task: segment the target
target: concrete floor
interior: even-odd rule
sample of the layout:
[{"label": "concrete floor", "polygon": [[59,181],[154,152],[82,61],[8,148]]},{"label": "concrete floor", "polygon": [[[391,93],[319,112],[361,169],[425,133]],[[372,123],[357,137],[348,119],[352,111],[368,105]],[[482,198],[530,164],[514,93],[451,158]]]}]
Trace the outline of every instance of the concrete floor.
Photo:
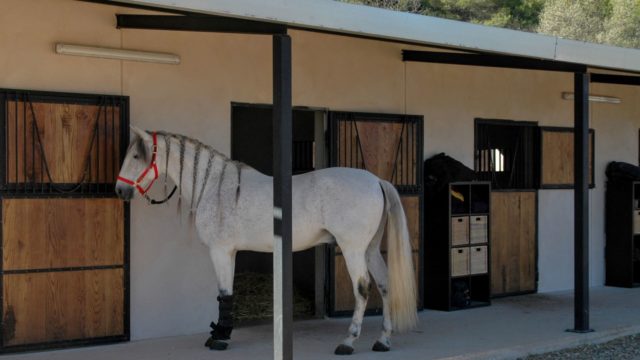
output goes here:
[{"label": "concrete floor", "polygon": [[[640,333],[640,288],[630,289],[599,287],[591,290],[591,325],[597,331],[586,334],[577,334],[566,332],[573,324],[573,301],[571,292],[528,295],[494,300],[492,306],[448,313],[428,310],[420,313],[420,325],[419,330],[394,337],[392,351],[388,353],[375,353],[369,350],[378,336],[381,325],[381,317],[369,317],[365,319],[362,336],[356,344],[356,351],[351,359],[512,359],[529,354],[545,352],[588,343],[604,342],[619,336]],[[113,345],[2,356],[2,360],[78,360],[82,359],[99,360],[158,360],[181,359],[205,360],[268,359],[272,358],[272,331],[269,325],[236,329],[233,333],[233,341],[226,352],[213,352],[202,346],[208,335],[203,334],[138,341]],[[333,354],[333,350],[347,332],[349,319],[326,319],[295,322],[294,330],[294,358],[308,360],[337,358]]]}]

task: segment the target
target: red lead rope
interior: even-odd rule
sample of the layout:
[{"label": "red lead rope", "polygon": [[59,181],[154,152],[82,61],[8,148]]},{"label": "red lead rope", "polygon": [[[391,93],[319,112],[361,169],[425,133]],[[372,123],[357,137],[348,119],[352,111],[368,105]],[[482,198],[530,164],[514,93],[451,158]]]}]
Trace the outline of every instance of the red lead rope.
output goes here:
[{"label": "red lead rope", "polygon": [[[157,148],[157,137],[155,132],[152,133],[153,141],[153,149],[151,162],[147,168],[143,171],[136,181],[131,180],[121,176],[116,177],[118,180],[130,185],[135,186],[142,196],[147,193],[159,176],[158,170],[156,162]],[[141,183],[147,175],[152,169],[155,175],[146,188],[141,187]]]}]

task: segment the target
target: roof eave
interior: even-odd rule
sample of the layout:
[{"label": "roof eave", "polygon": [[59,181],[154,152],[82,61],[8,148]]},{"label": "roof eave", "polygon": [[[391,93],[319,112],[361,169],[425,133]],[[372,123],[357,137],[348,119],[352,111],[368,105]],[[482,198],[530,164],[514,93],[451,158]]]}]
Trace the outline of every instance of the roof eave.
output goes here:
[{"label": "roof eave", "polygon": [[279,23],[298,28],[339,33],[402,42],[451,48],[469,51],[483,52],[521,56],[550,60],[556,60],[591,66],[625,71],[640,72],[640,50],[623,48],[562,39],[556,37],[450,20],[328,0],[245,0],[223,1],[183,0],[116,0],[118,2],[159,8],[178,11],[184,11]]}]

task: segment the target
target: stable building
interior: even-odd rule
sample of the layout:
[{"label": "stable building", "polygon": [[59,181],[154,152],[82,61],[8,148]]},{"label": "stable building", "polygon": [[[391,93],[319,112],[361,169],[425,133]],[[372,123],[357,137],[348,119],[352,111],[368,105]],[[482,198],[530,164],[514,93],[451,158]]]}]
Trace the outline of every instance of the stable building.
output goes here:
[{"label": "stable building", "polygon": [[[605,168],[610,161],[637,163],[640,156],[640,50],[613,47],[324,0],[242,1],[148,0],[94,1],[4,0],[0,24],[0,128],[4,149],[0,159],[2,211],[2,352],[149,338],[205,332],[217,313],[217,290],[210,258],[187,221],[176,214],[176,198],[166,206],[150,206],[139,196],[128,205],[117,199],[112,189],[128,144],[128,125],[189,135],[268,174],[274,145],[271,139],[276,74],[273,61],[290,56],[293,173],[331,166],[362,167],[393,183],[401,193],[409,224],[421,307],[445,308],[430,299],[452,289],[453,278],[466,278],[485,306],[493,297],[576,289],[577,308],[587,311],[576,318],[576,331],[588,331],[588,286],[605,285]],[[340,249],[322,246],[294,256],[294,283],[311,296],[316,316],[350,314],[354,301]],[[423,161],[443,152],[475,170],[478,182],[458,183],[445,191],[466,204],[460,209],[429,196],[423,175]],[[427,216],[443,216],[453,224],[445,229],[448,249],[431,251],[426,239],[433,235]],[[269,273],[271,255],[239,254],[238,269]],[[290,40],[290,53],[272,54],[274,36]],[[430,275],[443,269],[444,286],[430,286]],[[370,314],[379,311],[379,299],[371,297]],[[159,181],[151,195],[162,198],[163,187]],[[277,102],[275,112],[288,107]]]}]

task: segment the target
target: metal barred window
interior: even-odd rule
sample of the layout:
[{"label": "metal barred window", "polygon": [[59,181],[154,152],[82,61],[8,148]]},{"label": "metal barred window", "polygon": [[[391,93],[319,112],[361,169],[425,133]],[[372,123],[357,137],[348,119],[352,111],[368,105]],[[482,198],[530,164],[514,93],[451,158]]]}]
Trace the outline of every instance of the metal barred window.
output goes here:
[{"label": "metal barred window", "polygon": [[127,99],[122,97],[78,94],[49,93],[19,90],[0,90],[0,117],[3,121],[0,127],[0,137],[5,156],[0,157],[0,192],[6,196],[34,195],[105,196],[115,196],[114,185],[127,145],[122,139],[128,138]]},{"label": "metal barred window", "polygon": [[539,156],[538,151],[539,144],[537,124],[532,122],[524,122],[497,120],[476,119],[475,128],[475,169],[478,180],[491,181],[492,187],[497,190],[504,189],[516,190],[527,189],[534,189],[538,187]]}]

